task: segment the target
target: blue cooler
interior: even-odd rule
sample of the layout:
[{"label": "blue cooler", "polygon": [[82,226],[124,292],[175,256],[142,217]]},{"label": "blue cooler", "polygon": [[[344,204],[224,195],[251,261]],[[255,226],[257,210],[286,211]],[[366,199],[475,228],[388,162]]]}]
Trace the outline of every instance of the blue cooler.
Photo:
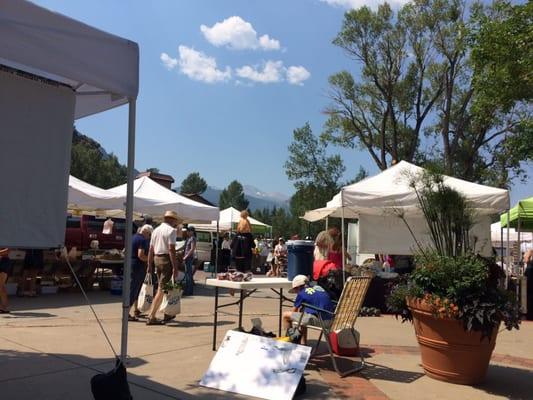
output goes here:
[{"label": "blue cooler", "polygon": [[300,274],[305,275],[311,278],[313,273],[313,261],[314,241],[308,240],[293,240],[287,242],[288,254],[288,264],[287,269],[288,275],[288,279],[292,281],[295,276]]},{"label": "blue cooler", "polygon": [[111,280],[110,293],[113,295],[122,295],[123,281],[123,277],[120,275],[113,275]]}]

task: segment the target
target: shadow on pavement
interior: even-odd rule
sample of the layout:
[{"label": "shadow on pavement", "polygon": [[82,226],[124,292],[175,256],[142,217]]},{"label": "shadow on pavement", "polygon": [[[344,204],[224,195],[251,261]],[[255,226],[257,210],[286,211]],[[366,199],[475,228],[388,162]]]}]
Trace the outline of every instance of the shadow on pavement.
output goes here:
[{"label": "shadow on pavement", "polygon": [[392,369],[392,368],[372,363],[367,362],[365,368],[361,371],[361,375],[367,379],[385,380],[386,381],[402,383],[411,383],[424,376],[425,374],[417,372],[408,371]]},{"label": "shadow on pavement", "polygon": [[484,383],[477,386],[476,387],[490,394],[501,396],[505,398],[518,400],[521,399],[531,399],[533,391],[533,371],[530,370],[491,364],[488,369],[487,377]]},{"label": "shadow on pavement", "polygon": [[[7,350],[0,350],[0,369],[2,373],[0,379],[2,399],[33,400],[37,399],[58,400],[68,399],[85,400],[93,399],[90,387],[90,380],[94,375],[111,370],[115,364],[113,358],[91,358],[76,354],[51,354],[27,351]],[[145,360],[138,358],[128,359],[128,380],[133,399],[152,400],[177,399],[183,400],[240,399],[248,399],[249,397],[233,393],[206,388],[195,384],[187,384],[179,381],[180,371],[176,371],[176,381],[183,389],[177,388],[151,380],[150,377],[135,373],[136,367],[146,364]],[[311,398],[315,399],[328,398],[329,387],[325,383],[308,378],[307,385],[307,395],[302,395],[299,399]]]},{"label": "shadow on pavement", "polygon": [[[43,295],[31,298],[10,297],[10,306],[12,313],[17,313],[17,311],[39,310],[46,309],[51,309],[80,306],[88,304],[80,291],[71,291],[69,292],[59,292],[58,294],[50,295]],[[121,296],[112,295],[107,291],[94,290],[87,292],[89,299],[93,305],[117,303],[121,303]]]},{"label": "shadow on pavement", "polygon": [[[112,358],[103,358],[97,359],[74,354],[52,354],[11,350],[0,350],[0,368],[3,372],[0,379],[2,398],[22,400],[47,399],[66,399],[89,400],[93,398],[90,388],[90,379],[96,374],[109,371],[113,368],[114,362]],[[225,392],[220,392],[202,388],[192,385],[200,393],[188,393],[179,389],[153,381],[145,376],[135,374],[135,367],[145,364],[143,359],[129,359],[128,379],[133,398],[150,400],[175,399],[244,399],[245,397]]]},{"label": "shadow on pavement", "polygon": [[46,318],[57,317],[57,315],[44,312],[28,312],[12,311],[11,313],[3,316],[3,318],[9,319],[14,318],[16,319],[21,318]]},{"label": "shadow on pavement", "polygon": [[[176,320],[174,321],[168,322],[167,321],[166,326],[176,328],[182,328],[203,327],[212,327],[213,325],[213,321],[200,322],[184,321]],[[231,325],[235,325],[235,322],[231,321],[217,321],[217,326]]]}]

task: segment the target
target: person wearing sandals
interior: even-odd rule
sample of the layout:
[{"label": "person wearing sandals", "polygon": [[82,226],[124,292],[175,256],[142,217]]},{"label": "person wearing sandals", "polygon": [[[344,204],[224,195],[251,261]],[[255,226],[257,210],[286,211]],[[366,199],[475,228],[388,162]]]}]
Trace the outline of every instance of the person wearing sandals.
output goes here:
[{"label": "person wearing sandals", "polygon": [[176,228],[179,222],[178,214],[174,211],[166,211],[164,215],[164,222],[153,230],[150,243],[148,258],[148,273],[152,272],[154,265],[158,279],[158,289],[154,297],[150,314],[148,318],[147,325],[159,325],[164,324],[166,320],[172,319],[165,316],[165,320],[161,321],[156,319],[156,314],[161,304],[164,294],[164,287],[172,278],[177,276],[176,239],[177,235]]},{"label": "person wearing sandals", "polygon": [[149,240],[153,230],[152,225],[145,224],[140,228],[138,232],[134,234],[132,241],[132,253],[130,299],[130,313],[133,308],[133,316],[130,314],[128,320],[132,321],[137,321],[141,313],[137,306],[137,300],[147,271],[146,264],[148,260]]},{"label": "person wearing sandals", "polygon": [[8,298],[6,286],[8,276],[10,272],[9,248],[0,248],[0,314],[9,313],[8,306]]}]

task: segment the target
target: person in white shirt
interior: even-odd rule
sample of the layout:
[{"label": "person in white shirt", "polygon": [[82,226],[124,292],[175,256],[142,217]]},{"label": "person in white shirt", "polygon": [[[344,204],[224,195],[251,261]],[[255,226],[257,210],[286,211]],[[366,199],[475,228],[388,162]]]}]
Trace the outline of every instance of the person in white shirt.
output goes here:
[{"label": "person in white shirt", "polygon": [[227,270],[231,263],[231,242],[229,233],[225,232],[221,246],[221,248],[220,271],[217,272],[227,272]]},{"label": "person in white shirt", "polygon": [[158,279],[158,289],[153,301],[152,308],[146,325],[162,325],[168,319],[161,321],[156,319],[156,314],[161,304],[164,295],[163,291],[164,285],[177,275],[176,242],[176,227],[179,221],[177,213],[173,211],[167,211],[164,215],[164,222],[153,231],[151,238],[148,259],[148,272],[151,273],[154,265]]}]

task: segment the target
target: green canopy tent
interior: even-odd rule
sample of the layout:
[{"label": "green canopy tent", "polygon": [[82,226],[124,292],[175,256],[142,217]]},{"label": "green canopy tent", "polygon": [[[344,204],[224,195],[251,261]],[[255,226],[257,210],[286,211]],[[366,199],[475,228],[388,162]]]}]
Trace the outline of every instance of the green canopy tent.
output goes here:
[{"label": "green canopy tent", "polygon": [[516,229],[518,231],[533,231],[533,197],[531,197],[526,199],[519,201],[517,205],[511,209],[510,209],[508,213],[505,213],[500,216],[500,221],[502,229],[503,228],[507,227],[507,221],[510,220],[509,227]]}]

